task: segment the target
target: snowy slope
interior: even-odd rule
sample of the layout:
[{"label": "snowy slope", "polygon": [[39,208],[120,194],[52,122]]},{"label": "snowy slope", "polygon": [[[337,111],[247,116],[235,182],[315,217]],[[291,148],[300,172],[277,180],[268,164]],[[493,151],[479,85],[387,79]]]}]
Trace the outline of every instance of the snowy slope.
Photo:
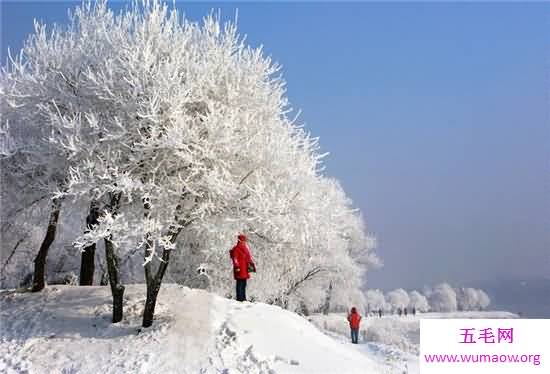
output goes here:
[{"label": "snowy slope", "polygon": [[175,285],[164,285],[158,299],[156,319],[153,327],[139,331],[145,291],[143,284],[127,286],[125,298],[125,318],[120,324],[110,324],[110,291],[108,287],[49,286],[44,292],[36,294],[2,292],[0,318],[0,372],[5,373],[184,373],[379,373],[386,372],[381,365],[343,339],[335,339],[324,334],[302,317],[276,307],[263,304],[240,303],[213,295],[201,290],[193,290]]}]

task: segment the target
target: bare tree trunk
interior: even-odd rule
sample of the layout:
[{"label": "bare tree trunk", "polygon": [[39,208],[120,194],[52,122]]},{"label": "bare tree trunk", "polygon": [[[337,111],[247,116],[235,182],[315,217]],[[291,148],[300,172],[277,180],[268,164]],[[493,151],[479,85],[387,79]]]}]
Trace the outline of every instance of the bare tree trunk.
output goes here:
[{"label": "bare tree trunk", "polygon": [[3,281],[7,276],[5,271],[11,259],[14,255],[17,249],[22,242],[28,238],[29,234],[30,233],[26,233],[23,237],[18,240],[11,252],[4,263],[1,270],[0,269],[0,274],[4,274],[0,277],[0,281]]},{"label": "bare tree trunk", "polygon": [[304,300],[301,300],[300,303],[299,308],[300,306],[300,312],[305,316],[309,316],[310,314],[309,309],[307,305]]},{"label": "bare tree trunk", "polygon": [[156,283],[153,278],[152,282],[147,282],[147,296],[144,311],[142,325],[144,327],[149,327],[152,325],[154,317],[154,313],[156,305],[157,297],[160,290],[161,283]]},{"label": "bare tree trunk", "polygon": [[155,276],[151,277],[150,271],[149,274],[149,278],[146,274],[147,296],[143,317],[142,327],[150,327],[153,322],[154,312],[156,304],[157,297],[161,286],[163,277],[167,268],[169,261],[170,254],[170,250],[164,249],[162,256],[162,261],[159,265],[159,267]]},{"label": "bare tree trunk", "polygon": [[[145,252],[144,256],[146,261],[144,266],[147,292],[142,324],[143,327],[149,327],[152,325],[157,296],[160,289],[160,282],[157,286],[155,278],[152,273],[152,254],[153,242],[150,231],[144,234],[145,244]],[[148,197],[143,197],[144,219],[146,221],[150,219],[150,213],[151,205]]]},{"label": "bare tree trunk", "polygon": [[113,300],[113,309],[112,322],[116,323],[121,321],[123,317],[123,296],[125,288],[121,283],[118,259],[115,253],[112,241],[112,236],[110,236],[104,240],[109,278],[109,281],[111,288]]},{"label": "bare tree trunk", "polygon": [[[121,321],[123,317],[123,296],[125,288],[122,284],[120,276],[119,260],[115,252],[112,240],[112,235],[110,235],[104,239],[106,259],[109,277],[109,281],[111,288],[113,300],[113,311],[112,322],[116,323]],[[116,215],[118,212],[121,195],[118,191],[117,193],[111,194],[110,204],[109,208],[112,214]]]},{"label": "bare tree trunk", "polygon": [[[80,281],[80,286],[89,286],[93,285],[93,281],[95,266],[95,256],[96,244],[94,243],[84,249],[81,256]],[[86,217],[87,230],[92,230],[93,226],[98,225],[99,209],[99,203],[95,200],[92,199],[88,216]]]},{"label": "bare tree trunk", "polygon": [[61,200],[57,198],[52,200],[51,212],[46,234],[38,253],[34,261],[34,268],[32,292],[37,292],[45,288],[46,265],[47,256],[49,249],[55,238],[57,225],[59,217],[61,204]]},{"label": "bare tree trunk", "polygon": [[[155,275],[152,272],[152,260],[147,262],[145,266],[145,272],[147,291],[147,297],[144,310],[142,327],[150,327],[153,322],[154,314],[157,298],[165,272],[169,263],[171,250],[164,248],[159,266]],[[168,231],[168,237],[171,244],[175,243],[178,236],[182,229],[192,223],[192,220],[187,220],[183,217],[182,206],[180,203],[176,208],[175,222],[170,227]],[[149,233],[146,233],[145,238],[146,245],[145,248],[145,257],[150,256],[153,244]],[[144,199],[144,215],[147,220],[150,214],[150,205],[149,201]],[[186,196],[184,192],[182,199]]]},{"label": "bare tree trunk", "polygon": [[332,296],[332,287],[333,289],[332,281],[330,281],[324,305],[323,306],[323,313],[324,315],[328,315],[330,308],[330,304]]}]

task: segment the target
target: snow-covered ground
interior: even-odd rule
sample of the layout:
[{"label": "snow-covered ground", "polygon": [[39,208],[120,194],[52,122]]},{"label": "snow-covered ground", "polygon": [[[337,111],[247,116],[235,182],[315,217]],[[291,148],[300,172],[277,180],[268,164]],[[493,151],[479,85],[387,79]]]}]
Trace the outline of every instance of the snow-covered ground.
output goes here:
[{"label": "snow-covered ground", "polygon": [[[51,286],[38,294],[26,293],[2,292],[0,298],[0,372],[5,373],[210,373],[373,373],[418,373],[419,317],[406,317],[364,318],[359,345],[350,344],[348,327],[343,314],[316,315],[305,318],[277,307],[259,303],[239,303],[199,290],[194,290],[174,285],[164,285],[159,296],[155,324],[149,329],[140,329],[145,290],[144,285],[129,285],[125,295],[125,319],[119,324],[110,324],[110,291],[108,287]],[[462,313],[458,315],[424,314],[423,318],[463,317],[514,318],[510,313]]]},{"label": "snow-covered ground", "polygon": [[159,296],[155,323],[153,327],[139,331],[145,291],[144,285],[132,285],[127,287],[125,298],[125,319],[119,324],[110,324],[110,291],[108,287],[51,286],[39,294],[3,292],[1,297],[0,328],[0,372],[5,373],[216,373],[380,373],[379,365],[367,356],[324,334],[305,319],[293,313],[265,304],[240,303],[213,295],[201,290],[194,290],[174,285],[164,285]]}]

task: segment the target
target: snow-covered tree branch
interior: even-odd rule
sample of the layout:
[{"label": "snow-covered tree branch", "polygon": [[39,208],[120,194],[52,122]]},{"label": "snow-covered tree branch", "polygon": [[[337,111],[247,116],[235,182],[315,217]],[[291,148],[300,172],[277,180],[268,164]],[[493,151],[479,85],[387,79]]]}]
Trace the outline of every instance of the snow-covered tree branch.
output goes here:
[{"label": "snow-covered tree branch", "polygon": [[[323,176],[319,142],[287,115],[291,113],[279,67],[258,48],[247,47],[233,23],[222,24],[217,16],[209,15],[200,23],[190,22],[168,6],[158,1],[135,3],[116,16],[103,1],[77,7],[67,28],[55,27],[49,32],[39,23],[20,55],[2,73],[2,104],[7,114],[2,128],[8,136],[3,152],[11,167],[13,178],[23,184],[30,179],[29,192],[49,195],[55,203],[68,198],[90,205],[95,201],[97,213],[93,224],[85,223],[74,243],[80,250],[101,241],[105,242],[110,280],[119,321],[122,316],[122,278],[128,258],[140,254],[148,290],[143,325],[150,327],[160,286],[166,273],[173,279],[207,263],[211,290],[225,294],[231,281],[227,252],[239,231],[248,234],[258,270],[250,291],[261,301],[278,300],[282,306],[305,304],[310,308],[319,307],[326,299],[329,284],[334,285],[329,304],[346,307],[351,301],[362,307],[364,298],[360,289],[367,267],[377,262],[372,237],[365,235],[364,222],[337,181]],[[171,260],[177,267],[167,270]]]}]

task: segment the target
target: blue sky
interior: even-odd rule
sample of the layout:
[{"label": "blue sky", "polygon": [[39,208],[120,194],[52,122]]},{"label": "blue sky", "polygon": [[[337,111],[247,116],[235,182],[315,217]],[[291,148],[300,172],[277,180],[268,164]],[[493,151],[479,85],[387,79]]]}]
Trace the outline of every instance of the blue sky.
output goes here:
[{"label": "blue sky", "polygon": [[[187,3],[177,2],[191,19],[198,20],[211,9],[221,9],[223,17],[232,18],[238,7],[240,31],[253,46],[263,44],[266,52],[283,65],[283,74],[288,83],[288,94],[294,108],[302,110],[301,120],[313,134],[320,137],[323,150],[328,152],[326,174],[337,177],[365,216],[369,229],[379,237],[379,253],[385,263],[384,268],[370,273],[369,284],[375,288],[415,287],[447,280],[459,285],[479,280],[509,277],[550,276],[550,152],[550,132],[548,107],[549,21],[549,4],[539,3],[462,4],[452,3]],[[9,46],[17,52],[26,35],[31,32],[33,17],[48,22],[66,23],[68,2],[2,2],[2,61]],[[120,8],[123,4],[115,1],[113,8]]]}]

